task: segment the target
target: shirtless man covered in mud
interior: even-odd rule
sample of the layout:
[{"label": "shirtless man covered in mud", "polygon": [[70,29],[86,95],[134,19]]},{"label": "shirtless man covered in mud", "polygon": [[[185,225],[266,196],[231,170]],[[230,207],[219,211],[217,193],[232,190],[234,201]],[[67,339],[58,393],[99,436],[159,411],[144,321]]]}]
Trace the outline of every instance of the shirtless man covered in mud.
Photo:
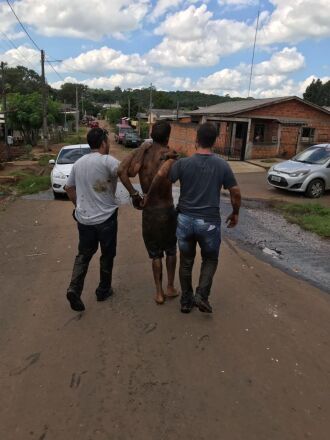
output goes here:
[{"label": "shirtless man covered in mud", "polygon": [[[152,143],[145,142],[142,146],[130,154],[121,164],[118,171],[119,177],[131,196],[134,208],[143,209],[142,218],[143,239],[150,258],[152,259],[152,268],[156,289],[155,300],[157,304],[163,304],[167,297],[174,297],[178,295],[174,285],[174,281],[176,265],[176,223],[177,217],[173,202],[171,182],[165,178],[157,186],[157,190],[148,196],[146,203],[129,179],[139,174],[140,183],[143,193],[147,194],[154,178],[164,161],[177,154],[169,151],[168,144],[171,128],[169,123],[165,121],[159,121],[154,124],[151,133]],[[166,259],[167,276],[168,280],[166,292],[164,292],[162,284],[163,272],[162,260],[165,252]]]}]

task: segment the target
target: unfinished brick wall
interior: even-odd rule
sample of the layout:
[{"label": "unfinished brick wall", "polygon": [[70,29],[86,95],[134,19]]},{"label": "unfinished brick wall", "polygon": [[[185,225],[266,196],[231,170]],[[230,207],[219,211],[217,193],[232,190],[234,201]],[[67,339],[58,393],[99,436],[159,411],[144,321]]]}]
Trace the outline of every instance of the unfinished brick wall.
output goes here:
[{"label": "unfinished brick wall", "polygon": [[[10,148],[11,158],[14,159],[21,156],[25,153],[25,148],[22,146],[11,146]],[[0,144],[0,162],[4,162],[7,161],[7,148],[5,144]]]},{"label": "unfinished brick wall", "polygon": [[169,147],[177,152],[187,156],[190,156],[195,153],[196,135],[198,124],[186,123],[181,124],[178,122],[171,122],[171,133],[169,143]]}]

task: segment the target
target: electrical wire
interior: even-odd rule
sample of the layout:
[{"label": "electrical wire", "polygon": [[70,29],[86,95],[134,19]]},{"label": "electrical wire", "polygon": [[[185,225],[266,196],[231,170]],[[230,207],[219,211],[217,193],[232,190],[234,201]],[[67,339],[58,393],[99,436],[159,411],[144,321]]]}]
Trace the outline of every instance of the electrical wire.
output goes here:
[{"label": "electrical wire", "polygon": [[28,37],[33,44],[37,49],[37,50],[41,51],[41,50],[33,39],[30,35],[25,27],[22,23],[17,15],[14,10],[9,0],[6,0],[8,5],[12,11],[17,20]]},{"label": "electrical wire", "polygon": [[[3,31],[0,31],[0,35],[1,33],[9,42],[13,48],[15,48],[20,55],[22,59],[23,59],[33,67],[33,69],[35,69],[37,65],[32,63],[32,61],[27,58],[26,57],[15,44]],[[10,47],[9,44],[8,47]],[[39,65],[38,66],[39,68]]]},{"label": "electrical wire", "polygon": [[[10,0],[6,0],[8,5],[16,18],[18,22],[32,43],[37,49],[37,50],[41,52],[41,50],[40,48],[31,36],[17,15],[10,2],[8,1]],[[62,81],[64,81],[64,79],[56,70],[49,61],[46,60],[47,63],[52,69],[55,73],[60,79]]]}]

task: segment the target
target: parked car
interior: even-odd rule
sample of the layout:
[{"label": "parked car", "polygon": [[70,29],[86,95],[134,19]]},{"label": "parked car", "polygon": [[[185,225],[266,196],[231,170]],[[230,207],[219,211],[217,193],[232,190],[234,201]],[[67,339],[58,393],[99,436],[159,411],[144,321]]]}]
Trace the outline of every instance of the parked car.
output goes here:
[{"label": "parked car", "polygon": [[132,127],[127,124],[117,124],[116,126],[115,141],[120,144],[122,144],[124,140],[126,133],[134,131]]},{"label": "parked car", "polygon": [[60,195],[65,193],[64,187],[65,187],[73,165],[77,160],[86,154],[90,154],[91,150],[88,144],[84,144],[80,145],[71,145],[63,147],[60,151],[56,159],[57,160],[49,160],[49,164],[54,166],[51,173],[51,184],[54,196],[54,198],[58,198]]},{"label": "parked car", "polygon": [[140,146],[142,142],[141,138],[140,137],[136,131],[127,131],[125,134],[125,136],[123,142],[124,146],[128,148],[136,148]]},{"label": "parked car", "polygon": [[271,186],[301,193],[305,193],[307,197],[313,198],[317,198],[324,194],[325,190],[330,189],[330,144],[319,144],[308,148],[298,154],[290,160],[272,166],[268,172],[268,182]]}]

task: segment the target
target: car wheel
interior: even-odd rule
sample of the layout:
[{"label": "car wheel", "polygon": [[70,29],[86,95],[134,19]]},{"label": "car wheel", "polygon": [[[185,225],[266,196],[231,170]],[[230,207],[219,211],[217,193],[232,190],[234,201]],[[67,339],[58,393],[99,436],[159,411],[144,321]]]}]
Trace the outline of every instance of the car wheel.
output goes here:
[{"label": "car wheel", "polygon": [[60,199],[61,198],[61,194],[54,191],[53,192],[54,199]]},{"label": "car wheel", "polygon": [[320,179],[313,179],[309,184],[306,191],[306,196],[310,198],[317,198],[321,197],[324,193],[325,191],[325,186],[324,182]]}]

